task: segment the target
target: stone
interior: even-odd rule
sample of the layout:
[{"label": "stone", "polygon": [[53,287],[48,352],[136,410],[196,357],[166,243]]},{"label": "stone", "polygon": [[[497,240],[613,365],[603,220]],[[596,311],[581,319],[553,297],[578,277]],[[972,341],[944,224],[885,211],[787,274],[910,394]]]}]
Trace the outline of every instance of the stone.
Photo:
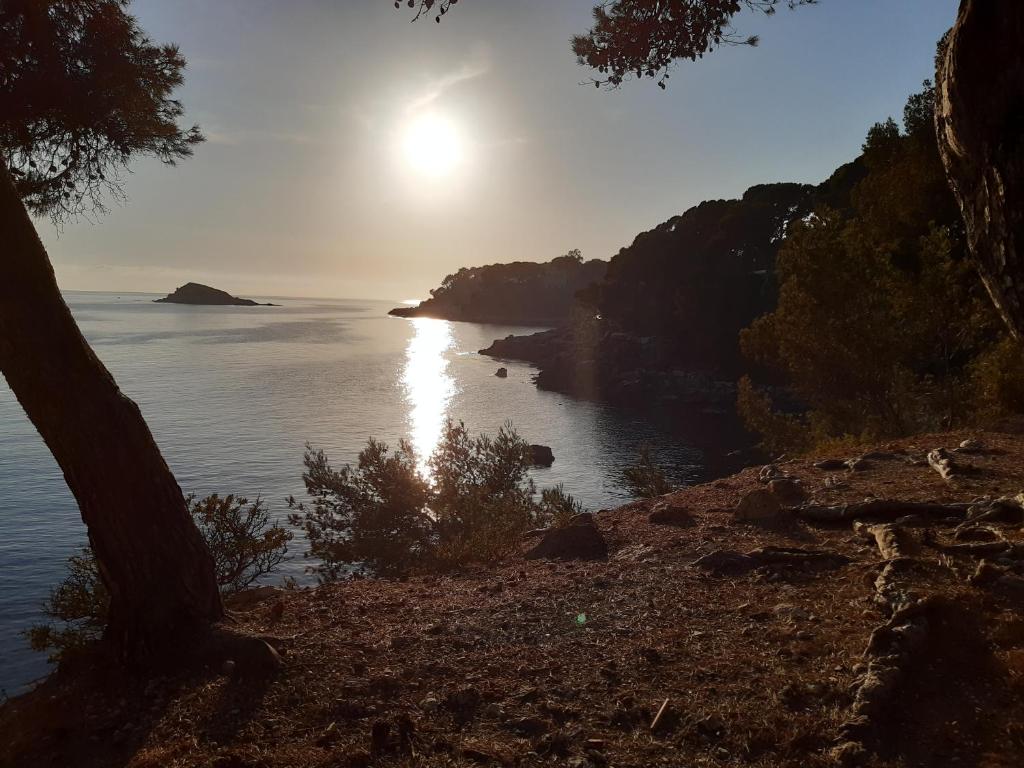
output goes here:
[{"label": "stone", "polygon": [[554,461],[554,456],[551,448],[548,446],[534,444],[529,445],[530,457],[530,462],[532,466],[539,467],[550,467]]},{"label": "stone", "polygon": [[507,368],[503,367],[499,367],[494,375],[499,378],[507,378],[508,374]]},{"label": "stone", "polygon": [[681,504],[664,501],[655,504],[648,517],[649,522],[653,524],[686,527],[695,525],[695,521],[689,509]]},{"label": "stone", "polygon": [[780,503],[789,506],[796,505],[806,500],[807,494],[802,485],[799,481],[791,478],[778,478],[768,482],[767,487],[770,493],[778,499]]},{"label": "stone", "polygon": [[744,495],[735,509],[733,515],[734,519],[738,521],[758,521],[776,519],[782,515],[782,507],[778,498],[767,489],[755,489]]},{"label": "stone", "polygon": [[570,560],[605,560],[608,556],[608,549],[606,541],[597,526],[592,524],[578,524],[548,530],[537,544],[525,554],[526,559]]}]

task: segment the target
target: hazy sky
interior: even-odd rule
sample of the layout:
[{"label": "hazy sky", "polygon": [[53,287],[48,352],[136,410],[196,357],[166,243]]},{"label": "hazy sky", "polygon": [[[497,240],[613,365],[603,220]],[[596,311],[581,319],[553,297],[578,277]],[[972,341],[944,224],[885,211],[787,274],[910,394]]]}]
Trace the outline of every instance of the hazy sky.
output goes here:
[{"label": "hazy sky", "polygon": [[[612,93],[581,85],[590,72],[576,65],[567,40],[588,27],[593,0],[463,0],[440,25],[427,18],[415,24],[389,0],[136,0],[132,8],[153,40],[178,43],[190,64],[180,98],[209,140],[176,169],[141,160],[126,179],[127,204],[94,222],[67,223],[60,235],[47,220],[38,223],[64,289],[166,292],[191,279],[243,294],[399,298],[420,297],[458,267],[513,260],[546,260],[578,247],[587,258],[609,258],[637,234],[705,199],[737,196],[754,183],[780,181],[818,182],[857,153],[870,124],[900,113],[906,97],[931,75],[935,43],[954,20],[957,0],[833,0],[766,18],[747,12],[738,17],[737,31],[762,35],[759,48],[729,48],[677,68],[665,93],[649,81],[633,82]],[[424,156],[424,142],[437,146],[437,154]]]}]

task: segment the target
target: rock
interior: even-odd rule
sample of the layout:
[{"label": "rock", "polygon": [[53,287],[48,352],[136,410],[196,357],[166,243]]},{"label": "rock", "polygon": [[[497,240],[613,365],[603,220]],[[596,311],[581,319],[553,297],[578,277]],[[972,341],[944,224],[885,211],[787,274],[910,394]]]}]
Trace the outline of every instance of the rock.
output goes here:
[{"label": "rock", "polygon": [[984,447],[981,442],[975,439],[964,439],[955,450],[966,453],[980,453],[984,451]]},{"label": "rock", "polygon": [[770,493],[778,499],[780,503],[789,506],[796,505],[806,500],[807,494],[802,485],[799,481],[791,478],[779,478],[768,481],[767,487]]},{"label": "rock", "polygon": [[543,445],[532,444],[529,446],[530,454],[530,462],[532,466],[539,467],[550,467],[554,461],[554,456],[551,448]]},{"label": "rock", "polygon": [[507,368],[503,367],[499,367],[494,375],[500,378],[507,378],[508,374]]},{"label": "rock", "polygon": [[695,520],[687,507],[673,502],[664,501],[655,504],[647,519],[653,524],[687,527],[695,525]]},{"label": "rock", "polygon": [[222,668],[223,674],[230,677],[234,674],[236,667],[236,661],[228,659],[223,662]]},{"label": "rock", "polygon": [[782,515],[782,507],[777,497],[769,491],[764,489],[755,489],[744,495],[735,509],[733,515],[734,519],[738,521],[758,521],[776,519]]},{"label": "rock", "polygon": [[153,303],[170,303],[194,305],[222,305],[245,306],[277,306],[272,304],[260,304],[254,301],[235,297],[224,291],[201,284],[190,282],[178,288],[172,293],[162,299],[156,299]]},{"label": "rock", "polygon": [[608,558],[607,543],[597,527],[592,524],[579,524],[551,529],[545,533],[538,544],[526,553],[526,559],[594,560],[603,560]]}]

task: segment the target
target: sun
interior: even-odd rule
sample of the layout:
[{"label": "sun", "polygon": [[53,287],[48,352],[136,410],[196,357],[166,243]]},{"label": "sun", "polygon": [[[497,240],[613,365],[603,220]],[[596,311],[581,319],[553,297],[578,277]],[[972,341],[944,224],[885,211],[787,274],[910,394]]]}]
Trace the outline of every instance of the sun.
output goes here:
[{"label": "sun", "polygon": [[464,157],[464,143],[457,125],[445,116],[435,113],[428,113],[415,116],[404,129],[402,136],[402,152],[405,160],[409,167],[420,175],[433,178],[441,178],[449,176],[458,168]]}]

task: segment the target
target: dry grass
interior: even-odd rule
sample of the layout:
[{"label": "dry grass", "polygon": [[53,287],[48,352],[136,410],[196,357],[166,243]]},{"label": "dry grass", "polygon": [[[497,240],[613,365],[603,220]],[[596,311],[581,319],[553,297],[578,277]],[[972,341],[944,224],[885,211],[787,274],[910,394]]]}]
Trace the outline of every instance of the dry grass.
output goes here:
[{"label": "dry grass", "polygon": [[[686,529],[649,524],[646,501],[597,515],[612,555],[601,563],[544,563],[514,557],[493,568],[455,576],[359,581],[287,593],[238,616],[242,630],[276,637],[286,665],[270,679],[233,679],[218,669],[145,681],[96,666],[55,676],[36,691],[0,707],[0,765],[261,768],[339,766],[601,765],[617,766],[825,766],[849,705],[868,636],[883,619],[870,599],[878,553],[844,527],[812,527],[796,522],[776,529],[734,524],[726,511],[746,491],[759,486],[755,467],[730,478],[679,492],[673,499],[690,507],[699,524]],[[938,636],[948,638],[917,666],[891,718],[886,749],[870,761],[877,766],[1010,766],[1024,763],[1024,624],[1010,600],[970,586],[927,553],[919,587],[949,603]],[[900,458],[874,461],[863,473],[824,473],[802,460],[783,465],[822,501],[839,503],[874,496],[927,501],[957,501],[1024,490],[1024,438],[986,433],[977,437],[997,452],[969,457],[977,472],[955,485],[928,469]],[[689,565],[699,556],[723,547],[743,551],[766,545],[836,549],[854,562],[833,571],[760,570],[739,577],[713,576]],[[885,449],[919,453],[969,436],[946,434],[893,443]],[[656,733],[648,726],[665,699],[670,700]],[[824,487],[828,475],[837,475],[840,484]]]}]

